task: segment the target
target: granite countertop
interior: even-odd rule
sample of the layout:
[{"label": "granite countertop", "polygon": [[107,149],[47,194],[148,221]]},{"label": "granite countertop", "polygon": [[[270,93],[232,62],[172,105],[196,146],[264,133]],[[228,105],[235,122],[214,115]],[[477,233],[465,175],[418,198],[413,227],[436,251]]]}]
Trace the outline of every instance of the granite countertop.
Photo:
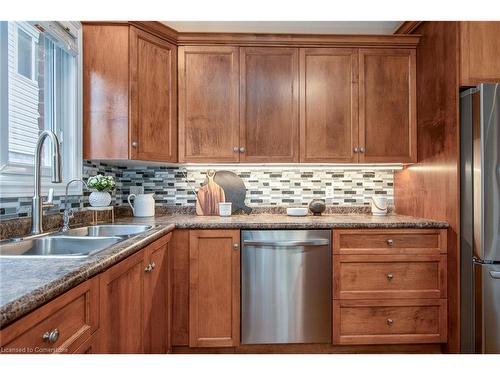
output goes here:
[{"label": "granite countertop", "polygon": [[207,229],[235,229],[239,228],[254,229],[324,229],[347,228],[413,228],[417,229],[434,228],[447,228],[448,224],[446,222],[393,214],[382,216],[375,216],[364,214],[337,214],[317,216],[293,217],[280,214],[265,214],[235,215],[228,217],[188,215],[184,214],[170,215],[151,218],[121,218],[119,222],[134,223],[145,223],[158,225],[174,224],[176,228]]},{"label": "granite countertop", "polygon": [[106,250],[83,259],[56,259],[0,258],[0,328],[4,327],[15,320],[95,275],[103,271],[162,236],[177,228],[221,229],[225,228],[272,229],[308,229],[353,228],[447,228],[449,224],[445,222],[392,214],[380,217],[363,214],[336,214],[319,216],[294,217],[278,214],[235,215],[227,218],[217,217],[204,217],[188,214],[175,214],[150,218],[140,218],[126,217],[118,219],[115,223],[145,223],[154,225],[154,228],[145,233],[119,243]]}]

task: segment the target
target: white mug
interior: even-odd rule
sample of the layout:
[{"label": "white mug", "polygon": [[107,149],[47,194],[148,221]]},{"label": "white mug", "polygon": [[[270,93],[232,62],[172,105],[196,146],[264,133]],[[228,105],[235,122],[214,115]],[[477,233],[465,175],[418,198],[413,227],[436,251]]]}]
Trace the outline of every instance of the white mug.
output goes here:
[{"label": "white mug", "polygon": [[232,202],[220,202],[219,205],[219,215],[222,216],[231,216],[232,210]]},{"label": "white mug", "polygon": [[371,197],[371,207],[372,215],[381,216],[386,215],[388,210],[388,205],[387,198],[384,196],[373,196],[375,197]]},{"label": "white mug", "polygon": [[[130,194],[127,199],[129,204],[132,209],[134,216],[139,217],[150,217],[155,215],[155,202],[152,194]],[[134,203],[132,206],[131,199],[134,196]]]}]

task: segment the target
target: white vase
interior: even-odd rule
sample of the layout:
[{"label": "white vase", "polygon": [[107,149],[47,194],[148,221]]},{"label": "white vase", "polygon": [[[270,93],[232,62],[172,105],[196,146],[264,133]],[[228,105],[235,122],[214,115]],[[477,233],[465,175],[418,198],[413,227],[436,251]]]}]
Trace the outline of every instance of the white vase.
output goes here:
[{"label": "white vase", "polygon": [[89,204],[93,207],[105,207],[110,205],[111,201],[111,196],[109,192],[105,192],[93,191],[89,196]]}]

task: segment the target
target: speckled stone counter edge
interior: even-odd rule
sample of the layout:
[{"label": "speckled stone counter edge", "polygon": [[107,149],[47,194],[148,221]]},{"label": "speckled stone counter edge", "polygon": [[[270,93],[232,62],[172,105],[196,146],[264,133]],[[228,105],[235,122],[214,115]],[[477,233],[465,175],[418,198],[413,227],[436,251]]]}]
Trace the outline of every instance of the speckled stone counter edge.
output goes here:
[{"label": "speckled stone counter edge", "polygon": [[143,248],[150,243],[162,236],[170,232],[174,229],[174,224],[163,226],[159,226],[151,230],[144,234],[122,242],[94,256],[91,263],[84,264],[79,268],[52,282],[34,290],[20,298],[4,305],[0,307],[0,328],[3,328],[14,321],[74,287],[109,268],[125,258]]}]

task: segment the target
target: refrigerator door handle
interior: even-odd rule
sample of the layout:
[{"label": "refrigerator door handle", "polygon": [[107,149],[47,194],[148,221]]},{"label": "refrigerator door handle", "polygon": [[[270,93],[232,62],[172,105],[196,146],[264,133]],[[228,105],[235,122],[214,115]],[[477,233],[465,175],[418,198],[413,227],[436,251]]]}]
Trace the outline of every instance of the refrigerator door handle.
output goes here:
[{"label": "refrigerator door handle", "polygon": [[500,279],[500,271],[489,271],[490,276],[495,279]]}]

